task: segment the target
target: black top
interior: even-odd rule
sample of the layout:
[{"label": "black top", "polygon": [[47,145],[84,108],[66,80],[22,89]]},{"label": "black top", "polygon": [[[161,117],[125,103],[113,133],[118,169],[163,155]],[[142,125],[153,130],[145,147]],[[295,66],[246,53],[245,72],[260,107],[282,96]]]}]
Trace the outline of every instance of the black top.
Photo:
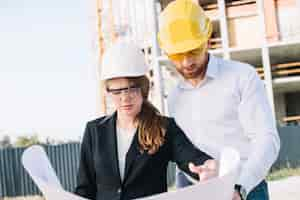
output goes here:
[{"label": "black top", "polygon": [[179,168],[195,178],[199,177],[195,174],[191,173],[188,169],[188,163],[193,162],[196,164],[201,164],[211,157],[196,148],[188,139],[172,118],[166,118],[167,123],[166,134],[164,143],[155,154],[150,155],[145,152],[140,154],[137,133],[136,132],[130,147],[126,155],[126,159],[124,179],[125,180],[121,181],[118,160],[116,132],[116,112],[115,114],[97,119],[88,123],[85,131],[81,148],[81,155],[77,180],[77,185],[75,189],[75,193],[88,199],[107,200],[126,200],[143,197],[168,191],[167,190],[167,170],[168,162],[172,161],[176,162]]}]

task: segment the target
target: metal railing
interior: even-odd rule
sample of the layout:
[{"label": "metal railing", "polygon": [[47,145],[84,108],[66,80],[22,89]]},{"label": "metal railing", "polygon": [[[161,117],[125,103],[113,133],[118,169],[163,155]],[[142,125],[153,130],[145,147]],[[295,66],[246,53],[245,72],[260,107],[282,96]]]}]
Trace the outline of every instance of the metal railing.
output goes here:
[{"label": "metal railing", "polygon": [[[288,62],[290,63],[286,63],[280,64],[272,65],[271,70],[272,68],[272,74],[273,78],[285,77],[296,76],[300,76],[300,62]],[[256,69],[259,75],[263,80],[264,78],[264,74],[263,67],[257,67]]]},{"label": "metal railing", "polygon": [[[40,194],[38,189],[29,176],[25,171],[21,163],[21,157],[23,152],[26,148],[7,148],[5,149],[0,149],[0,197],[10,197],[32,195]],[[73,190],[76,184],[76,177],[79,160],[80,143],[69,143],[71,144],[51,145],[44,146],[45,150],[54,169],[64,188],[69,191]],[[36,163],[37,165],[40,163]]]}]

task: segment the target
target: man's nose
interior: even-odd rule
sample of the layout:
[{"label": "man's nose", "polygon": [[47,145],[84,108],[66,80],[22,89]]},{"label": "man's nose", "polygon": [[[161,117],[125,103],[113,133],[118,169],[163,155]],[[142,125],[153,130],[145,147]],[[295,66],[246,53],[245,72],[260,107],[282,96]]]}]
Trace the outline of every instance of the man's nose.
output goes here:
[{"label": "man's nose", "polygon": [[185,66],[190,66],[192,63],[192,58],[191,60],[190,56],[186,55],[184,55],[182,61],[182,65]]}]

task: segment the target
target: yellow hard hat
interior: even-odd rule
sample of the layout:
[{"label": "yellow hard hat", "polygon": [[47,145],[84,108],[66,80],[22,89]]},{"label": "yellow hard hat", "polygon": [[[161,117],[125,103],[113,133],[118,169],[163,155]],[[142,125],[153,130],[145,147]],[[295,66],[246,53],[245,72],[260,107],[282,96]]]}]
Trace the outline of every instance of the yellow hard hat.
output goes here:
[{"label": "yellow hard hat", "polygon": [[173,54],[186,52],[193,49],[197,48],[201,46],[208,41],[212,33],[212,24],[209,18],[205,14],[203,9],[197,4],[190,0],[176,0],[168,4],[168,5],[162,12],[159,17],[159,22],[160,26],[158,36],[158,40],[161,48],[169,55]]}]

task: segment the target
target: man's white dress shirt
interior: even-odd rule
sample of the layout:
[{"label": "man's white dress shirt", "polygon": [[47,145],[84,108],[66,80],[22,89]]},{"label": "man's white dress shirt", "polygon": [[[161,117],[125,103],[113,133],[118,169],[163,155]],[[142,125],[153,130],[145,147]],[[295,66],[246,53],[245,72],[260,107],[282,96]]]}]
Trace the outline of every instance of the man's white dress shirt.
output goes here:
[{"label": "man's white dress shirt", "polygon": [[219,158],[222,147],[229,146],[235,148],[240,152],[242,161],[242,170],[237,184],[242,185],[248,193],[265,178],[271,166],[277,158],[280,147],[280,141],[276,127],[276,125],[267,97],[265,88],[263,82],[259,77],[255,69],[250,65],[230,60],[226,60],[210,55],[206,76],[205,78],[198,86],[194,87],[187,82],[181,80],[171,93],[168,98],[169,115],[175,118],[176,121],[193,143],[203,151],[217,159]]}]

